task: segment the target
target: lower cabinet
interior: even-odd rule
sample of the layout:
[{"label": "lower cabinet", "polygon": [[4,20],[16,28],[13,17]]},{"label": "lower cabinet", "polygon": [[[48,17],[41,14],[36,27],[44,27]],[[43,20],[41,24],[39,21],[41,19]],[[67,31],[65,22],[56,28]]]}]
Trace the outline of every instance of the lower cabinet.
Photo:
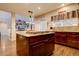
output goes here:
[{"label": "lower cabinet", "polygon": [[54,34],[49,34],[37,36],[31,37],[26,37],[19,34],[17,34],[16,37],[16,47],[17,55],[20,56],[47,56],[53,54],[54,48],[54,43],[55,45],[54,40]]},{"label": "lower cabinet", "polygon": [[54,38],[50,38],[46,40],[45,41],[46,45],[45,43],[45,52],[46,50],[45,55],[49,55],[53,54],[54,46],[54,40],[51,39],[55,39]]},{"label": "lower cabinet", "polygon": [[30,51],[28,49],[29,45],[28,44],[28,40],[25,39],[27,38],[21,35],[18,35],[17,33],[16,40],[16,51],[18,56],[24,56],[28,55],[28,51]]},{"label": "lower cabinet", "polygon": [[66,32],[56,32],[55,35],[55,43],[66,44],[67,42],[67,37]]},{"label": "lower cabinet", "polygon": [[40,43],[32,46],[30,46],[30,55],[35,56],[44,56],[45,55],[44,50],[44,43]]},{"label": "lower cabinet", "polygon": [[77,48],[79,48],[79,34],[72,34],[68,35],[67,40],[69,41],[67,42],[69,46]]},{"label": "lower cabinet", "polygon": [[71,47],[78,48],[79,50],[79,33],[77,32],[56,32],[55,35],[55,43],[60,43],[58,44],[66,45]]}]

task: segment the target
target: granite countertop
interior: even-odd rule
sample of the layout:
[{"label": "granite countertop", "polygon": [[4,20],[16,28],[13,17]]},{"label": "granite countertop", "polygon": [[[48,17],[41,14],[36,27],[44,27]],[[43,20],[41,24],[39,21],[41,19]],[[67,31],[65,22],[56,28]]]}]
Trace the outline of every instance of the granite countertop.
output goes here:
[{"label": "granite countertop", "polygon": [[21,31],[16,31],[16,34],[18,34],[28,37],[41,35],[51,34],[55,32],[52,31],[44,31],[40,32],[42,31],[37,32],[33,31],[33,32]]}]

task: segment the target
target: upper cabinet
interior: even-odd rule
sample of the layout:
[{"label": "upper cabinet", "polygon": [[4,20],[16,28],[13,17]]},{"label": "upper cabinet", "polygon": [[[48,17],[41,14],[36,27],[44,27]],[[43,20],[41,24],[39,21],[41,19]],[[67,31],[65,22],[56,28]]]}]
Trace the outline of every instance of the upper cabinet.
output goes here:
[{"label": "upper cabinet", "polygon": [[64,20],[74,18],[79,18],[79,9],[75,9],[77,10],[73,10],[69,12],[63,11],[65,12],[59,12],[58,15],[51,16],[51,21],[62,20]]},{"label": "upper cabinet", "polygon": [[77,16],[79,19],[79,9],[77,9]]},{"label": "upper cabinet", "polygon": [[77,10],[73,10],[69,12],[64,12],[58,13],[58,15],[51,16],[51,22],[52,22],[51,26],[54,27],[58,27],[71,26],[78,26],[78,22],[79,14],[79,9],[75,9]]}]

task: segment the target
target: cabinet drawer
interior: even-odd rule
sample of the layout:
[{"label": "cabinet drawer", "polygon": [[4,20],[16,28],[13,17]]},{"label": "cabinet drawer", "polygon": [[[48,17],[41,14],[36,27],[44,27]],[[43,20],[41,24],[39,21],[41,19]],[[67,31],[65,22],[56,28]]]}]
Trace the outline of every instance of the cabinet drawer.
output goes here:
[{"label": "cabinet drawer", "polygon": [[43,37],[41,36],[37,36],[35,37],[31,37],[29,38],[29,42],[32,43],[37,42],[43,40]]},{"label": "cabinet drawer", "polygon": [[68,41],[69,40],[79,41],[79,35],[69,35],[68,37]]},{"label": "cabinet drawer", "polygon": [[30,55],[37,56],[44,56],[45,55],[44,52],[44,43],[40,43],[32,46],[30,46]]}]

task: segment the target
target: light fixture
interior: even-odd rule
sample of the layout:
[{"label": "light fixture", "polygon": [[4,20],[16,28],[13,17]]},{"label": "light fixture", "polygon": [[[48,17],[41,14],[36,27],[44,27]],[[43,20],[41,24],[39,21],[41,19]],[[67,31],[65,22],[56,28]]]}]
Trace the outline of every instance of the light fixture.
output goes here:
[{"label": "light fixture", "polygon": [[40,7],[37,8],[40,10]]},{"label": "light fixture", "polygon": [[32,18],[32,14],[33,12],[29,10],[28,13],[29,13],[29,17]]},{"label": "light fixture", "polygon": [[65,4],[62,4],[63,7]]}]

